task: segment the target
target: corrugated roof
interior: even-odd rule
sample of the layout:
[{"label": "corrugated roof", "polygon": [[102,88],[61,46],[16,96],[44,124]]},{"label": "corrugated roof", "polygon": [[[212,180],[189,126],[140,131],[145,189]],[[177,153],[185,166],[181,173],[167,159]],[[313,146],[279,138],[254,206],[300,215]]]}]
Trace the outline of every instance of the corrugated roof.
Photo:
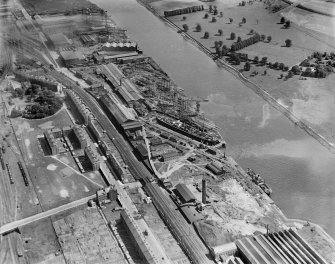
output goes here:
[{"label": "corrugated roof", "polygon": [[191,202],[197,199],[195,197],[193,194],[185,184],[181,183],[177,185],[176,185],[175,189],[176,189],[178,193],[182,196],[183,200],[187,203],[187,202]]}]

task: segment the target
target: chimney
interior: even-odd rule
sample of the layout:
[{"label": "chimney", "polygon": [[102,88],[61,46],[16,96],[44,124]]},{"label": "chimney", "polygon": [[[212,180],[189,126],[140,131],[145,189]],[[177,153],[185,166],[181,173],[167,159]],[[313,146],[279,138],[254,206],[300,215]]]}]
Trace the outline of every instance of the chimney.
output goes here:
[{"label": "chimney", "polygon": [[206,190],[206,180],[204,179],[202,179],[202,203],[205,204],[206,204],[206,195],[207,197]]}]

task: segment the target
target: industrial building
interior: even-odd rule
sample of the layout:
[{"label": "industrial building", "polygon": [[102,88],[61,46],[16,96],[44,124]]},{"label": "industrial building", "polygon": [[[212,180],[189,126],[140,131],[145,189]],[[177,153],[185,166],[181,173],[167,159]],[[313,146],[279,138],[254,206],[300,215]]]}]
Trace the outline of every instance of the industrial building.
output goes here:
[{"label": "industrial building", "polygon": [[238,254],[245,264],[283,264],[300,263],[327,264],[328,262],[293,229],[289,229],[275,233],[271,233],[267,235],[261,235],[250,237],[246,237],[237,241],[236,244],[238,250]]},{"label": "industrial building", "polygon": [[192,192],[189,189],[185,184],[181,183],[180,183],[176,185],[175,189],[178,195],[183,203],[191,203],[196,201],[196,199]]},{"label": "industrial building", "polygon": [[71,67],[81,65],[85,63],[85,56],[81,53],[77,51],[68,50],[66,51],[61,51],[59,52],[62,60],[66,67]]},{"label": "industrial building", "polygon": [[93,46],[97,44],[98,42],[93,36],[89,35],[82,35],[80,38],[83,44],[87,46]]},{"label": "industrial building", "polygon": [[92,167],[92,168],[94,171],[99,170],[100,166],[100,160],[98,154],[90,147],[86,147],[84,151],[86,157]]},{"label": "industrial building", "polygon": [[159,263],[157,259],[156,258],[155,254],[149,244],[144,237],[143,233],[140,229],[133,217],[126,211],[128,210],[123,210],[121,213],[121,218],[124,222],[126,224],[128,233],[132,238],[136,245],[139,253],[145,261],[146,263],[153,264]]},{"label": "industrial building", "polygon": [[116,91],[126,103],[130,106],[131,106],[137,101],[144,101],[144,99],[134,84],[129,81],[117,67],[115,64],[111,63],[107,65],[100,65],[99,68],[102,75],[106,80]]},{"label": "industrial building", "polygon": [[44,133],[44,137],[51,151],[52,156],[53,155],[57,155],[59,153],[59,149],[57,145],[56,140],[52,132],[50,131],[52,130],[48,130]]},{"label": "industrial building", "polygon": [[101,102],[103,107],[109,118],[122,128],[124,131],[129,130],[134,132],[142,129],[142,124],[138,121],[136,119],[136,114],[133,109],[127,107],[118,101],[118,99],[114,96],[110,94],[109,94],[102,98],[101,97]]},{"label": "industrial building", "polygon": [[[235,255],[237,252],[237,247],[235,243],[233,242],[229,243],[228,243],[220,245],[210,248],[211,255],[215,258],[213,259],[218,259],[221,257],[226,257]],[[242,262],[242,260],[240,264],[244,264]]]},{"label": "industrial building", "polygon": [[79,144],[79,146],[82,150],[83,149],[88,145],[86,136],[85,135],[86,133],[82,127],[78,126],[77,126],[75,127],[74,127],[73,131]]},{"label": "industrial building", "polygon": [[82,101],[76,93],[71,90],[66,90],[67,94],[68,94],[71,101],[74,105],[79,114],[79,115],[82,119],[84,121],[85,125],[88,125],[89,121],[89,120],[94,119],[94,117],[91,112],[87,107]]},{"label": "industrial building", "polygon": [[62,92],[62,85],[49,76],[46,76],[44,72],[39,71],[19,70],[15,70],[14,73],[17,79],[23,82],[29,81],[32,84],[36,84],[46,88],[54,92]]}]

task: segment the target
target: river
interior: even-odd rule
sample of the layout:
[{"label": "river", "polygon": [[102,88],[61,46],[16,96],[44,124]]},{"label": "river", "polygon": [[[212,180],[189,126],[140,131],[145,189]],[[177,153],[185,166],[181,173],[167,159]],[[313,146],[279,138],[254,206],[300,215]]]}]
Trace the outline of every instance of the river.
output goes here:
[{"label": "river", "polygon": [[335,238],[335,156],[299,128],[295,127],[290,121],[246,87],[231,74],[220,68],[209,58],[171,29],[134,0],[94,0],[93,2],[108,11],[118,25],[127,28],[129,37],[138,42],[144,53],[152,57],[175,81],[179,85],[184,88],[186,93],[194,97],[208,98],[210,102],[202,104],[201,110],[220,127],[222,134],[228,145],[228,151],[244,169],[249,167],[260,173],[273,190],[273,199],[288,217],[305,219],[320,224]]}]

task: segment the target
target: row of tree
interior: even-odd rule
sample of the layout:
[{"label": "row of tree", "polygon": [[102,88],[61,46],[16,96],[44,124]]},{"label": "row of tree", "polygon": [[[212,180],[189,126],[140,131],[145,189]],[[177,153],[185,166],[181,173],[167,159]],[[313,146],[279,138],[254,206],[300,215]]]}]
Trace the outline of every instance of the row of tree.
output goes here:
[{"label": "row of tree", "polygon": [[194,6],[180,9],[168,11],[164,11],[164,16],[167,17],[171,16],[180,15],[184,14],[191,13],[199,11],[203,11],[204,9],[203,5],[199,6]]},{"label": "row of tree", "polygon": [[[235,51],[239,50],[256,43],[262,40],[260,35],[256,33],[255,35],[247,39],[243,40],[242,41],[240,37],[238,40],[238,41],[232,44],[230,49],[231,51]],[[234,37],[235,39],[235,35],[233,32],[231,35],[232,40]]]}]

